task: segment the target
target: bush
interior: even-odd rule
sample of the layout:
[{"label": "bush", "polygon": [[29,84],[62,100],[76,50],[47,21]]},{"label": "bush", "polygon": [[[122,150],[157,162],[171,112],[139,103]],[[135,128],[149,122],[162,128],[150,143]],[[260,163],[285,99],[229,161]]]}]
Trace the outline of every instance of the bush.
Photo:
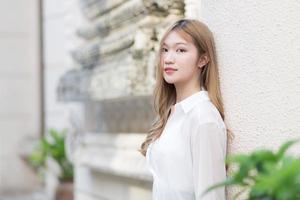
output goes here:
[{"label": "bush", "polygon": [[243,154],[228,156],[226,160],[226,164],[232,164],[237,165],[238,169],[229,176],[224,182],[214,185],[207,189],[204,195],[208,192],[219,187],[228,186],[239,186],[243,189],[239,193],[235,194],[234,199],[235,199],[245,192],[248,192],[248,200],[300,200],[300,156],[296,157],[284,155],[288,148],[300,140],[292,140],[283,144],[276,153],[269,150],[257,150],[248,155]]},{"label": "bush", "polygon": [[42,137],[34,151],[29,155],[28,160],[31,165],[35,168],[39,170],[42,168],[42,169],[46,169],[47,166],[46,161],[48,157],[53,159],[58,165],[60,169],[61,172],[59,177],[58,177],[61,182],[70,181],[74,180],[73,179],[73,167],[72,163],[68,160],[66,156],[65,145],[66,132],[65,131],[61,132],[59,132],[54,129],[50,129],[49,133],[49,137]]}]

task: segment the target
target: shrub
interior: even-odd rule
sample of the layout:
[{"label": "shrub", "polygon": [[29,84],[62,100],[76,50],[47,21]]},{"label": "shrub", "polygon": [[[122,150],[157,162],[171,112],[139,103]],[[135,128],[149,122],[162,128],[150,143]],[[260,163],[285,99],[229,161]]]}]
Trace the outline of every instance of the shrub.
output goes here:
[{"label": "shrub", "polygon": [[65,146],[66,131],[59,132],[54,129],[50,129],[49,133],[49,137],[44,136],[40,139],[39,143],[33,152],[29,155],[28,159],[30,164],[34,167],[39,170],[40,168],[45,169],[47,166],[46,161],[48,157],[53,159],[58,165],[60,169],[61,172],[59,177],[58,177],[61,182],[70,181],[74,180],[73,179],[73,167],[72,163],[68,160],[66,155]]},{"label": "shrub", "polygon": [[234,198],[235,199],[245,192],[248,192],[248,200],[300,200],[300,156],[289,156],[285,154],[288,148],[300,140],[293,140],[285,143],[275,153],[269,150],[256,150],[249,154],[241,154],[228,156],[225,163],[232,165],[236,165],[238,170],[234,171],[225,181],[214,185],[207,189],[204,195],[208,192],[219,187],[228,186],[239,186],[243,189],[235,195]]}]

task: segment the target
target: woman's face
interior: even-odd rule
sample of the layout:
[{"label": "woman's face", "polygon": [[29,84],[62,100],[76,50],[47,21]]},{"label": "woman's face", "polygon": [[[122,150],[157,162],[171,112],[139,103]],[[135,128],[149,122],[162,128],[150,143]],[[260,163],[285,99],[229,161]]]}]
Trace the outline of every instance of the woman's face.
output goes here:
[{"label": "woman's face", "polygon": [[183,38],[180,34],[175,31],[171,31],[166,37],[162,46],[162,53],[161,55],[163,71],[163,76],[165,81],[170,84],[184,84],[190,81],[199,81],[198,78],[200,74],[200,67],[197,66],[198,58],[198,52],[196,47],[191,40],[187,40]]}]

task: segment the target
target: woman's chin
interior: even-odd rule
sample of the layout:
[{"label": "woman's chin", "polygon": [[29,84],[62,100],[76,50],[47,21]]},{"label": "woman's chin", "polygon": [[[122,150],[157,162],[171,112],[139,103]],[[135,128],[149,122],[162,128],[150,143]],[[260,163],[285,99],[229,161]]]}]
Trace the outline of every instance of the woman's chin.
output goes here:
[{"label": "woman's chin", "polygon": [[174,84],[176,82],[174,80],[166,79],[164,79],[166,83],[170,84]]}]

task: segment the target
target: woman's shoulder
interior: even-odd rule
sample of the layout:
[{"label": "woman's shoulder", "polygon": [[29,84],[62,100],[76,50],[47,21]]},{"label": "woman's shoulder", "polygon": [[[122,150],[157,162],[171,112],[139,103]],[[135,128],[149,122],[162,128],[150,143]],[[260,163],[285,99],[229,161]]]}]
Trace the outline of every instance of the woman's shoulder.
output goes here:
[{"label": "woman's shoulder", "polygon": [[215,123],[221,127],[224,128],[225,125],[221,116],[218,110],[214,104],[209,100],[207,101],[202,101],[197,104],[190,113],[189,118],[195,123],[199,124],[211,123]]}]

